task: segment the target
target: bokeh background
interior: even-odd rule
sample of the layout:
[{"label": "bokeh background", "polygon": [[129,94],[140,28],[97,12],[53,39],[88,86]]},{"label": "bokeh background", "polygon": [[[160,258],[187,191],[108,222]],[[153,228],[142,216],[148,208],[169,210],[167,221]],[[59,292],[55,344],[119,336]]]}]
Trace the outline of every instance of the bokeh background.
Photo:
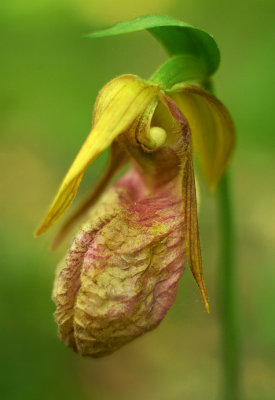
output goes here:
[{"label": "bokeh background", "polygon": [[[109,1],[75,0],[2,0],[0,7],[0,103],[1,166],[0,199],[1,210],[0,339],[0,395],[3,400],[41,399],[115,400],[220,399],[221,369],[218,293],[219,271],[217,264],[218,252],[217,200],[202,187],[200,220],[205,274],[212,311],[209,317],[204,310],[199,292],[188,269],[184,274],[176,303],[158,329],[133,342],[110,357],[98,360],[82,358],[66,348],[57,337],[57,329],[53,318],[54,306],[50,298],[55,266],[65,250],[66,244],[53,254],[47,250],[56,228],[39,239],[33,239],[33,234],[69,165],[90,129],[93,104],[99,89],[114,76],[130,72],[147,78],[166,57],[165,53],[148,33],[138,33],[120,37],[92,40],[83,38],[84,34],[120,21],[151,13],[162,13],[176,17],[214,34],[222,52],[222,62],[215,79],[217,94],[229,108],[235,120],[238,142],[231,168],[237,247],[236,262],[242,357],[243,400],[271,400],[275,398],[275,326],[274,315],[275,293],[274,243],[275,239],[274,220],[275,189],[274,184],[274,77],[274,21],[275,3],[271,0],[232,1],[212,0],[167,0],[130,2],[126,0]],[[107,157],[105,153],[87,172],[75,204],[93,186],[104,167]]]}]

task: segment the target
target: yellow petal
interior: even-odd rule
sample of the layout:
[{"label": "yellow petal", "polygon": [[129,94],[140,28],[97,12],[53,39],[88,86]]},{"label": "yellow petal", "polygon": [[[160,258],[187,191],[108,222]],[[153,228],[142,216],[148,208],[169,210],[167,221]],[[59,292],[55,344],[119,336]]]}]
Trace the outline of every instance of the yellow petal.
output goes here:
[{"label": "yellow petal", "polygon": [[66,211],[75,196],[85,170],[95,159],[99,155],[108,147],[118,135],[127,130],[136,117],[140,114],[158,93],[159,89],[157,86],[151,86],[132,75],[122,75],[108,83],[100,92],[94,115],[95,121],[91,131],[75,159],[63,181],[57,194],[44,220],[38,229],[36,235],[42,234]]},{"label": "yellow petal", "polygon": [[186,243],[187,247],[187,255],[189,266],[201,292],[207,312],[209,313],[209,306],[202,270],[202,262],[200,242],[197,212],[197,207],[196,192],[194,171],[193,166],[191,148],[188,152],[183,171],[183,198],[185,213],[185,218],[187,227],[186,231],[187,231]]},{"label": "yellow petal", "polygon": [[205,90],[193,85],[177,85],[175,93],[168,94],[175,102],[187,120],[191,129],[195,152],[197,152],[204,177],[210,186],[215,186],[218,182],[226,168],[234,147],[235,137],[234,126],[230,114],[222,103],[214,96]]}]

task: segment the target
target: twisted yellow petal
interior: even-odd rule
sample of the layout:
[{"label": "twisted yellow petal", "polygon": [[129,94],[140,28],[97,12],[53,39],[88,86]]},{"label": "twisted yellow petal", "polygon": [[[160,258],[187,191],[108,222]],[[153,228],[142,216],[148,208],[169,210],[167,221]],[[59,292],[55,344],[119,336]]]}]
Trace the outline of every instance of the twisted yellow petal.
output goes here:
[{"label": "twisted yellow petal", "polygon": [[67,209],[75,196],[85,170],[95,159],[99,155],[108,147],[118,135],[127,130],[134,120],[145,108],[159,92],[158,86],[151,86],[132,75],[122,75],[109,82],[100,92],[95,108],[93,128],[84,143],[65,177],[56,196],[53,201],[47,214],[41,225],[35,235],[39,235],[46,231]]},{"label": "twisted yellow petal", "polygon": [[202,262],[199,231],[197,212],[197,207],[196,192],[195,179],[192,158],[192,153],[190,149],[188,152],[183,171],[183,200],[185,207],[185,214],[187,229],[187,235],[186,239],[187,249],[187,257],[190,269],[200,289],[204,302],[206,310],[209,313],[210,312],[206,289],[203,277],[202,266]]},{"label": "twisted yellow petal", "polygon": [[204,176],[210,186],[215,186],[218,182],[226,168],[234,147],[235,137],[234,126],[230,115],[225,107],[215,96],[195,85],[186,85],[182,84],[175,87],[176,92],[168,94],[175,102],[187,120],[191,129],[195,152],[197,152]]},{"label": "twisted yellow petal", "polygon": [[181,150],[177,153],[180,155],[181,162],[182,184],[182,196],[184,208],[186,233],[185,235],[186,243],[187,257],[188,263],[194,278],[201,292],[206,310],[209,314],[209,306],[206,289],[203,277],[201,252],[199,232],[197,212],[197,200],[195,178],[193,164],[193,149],[190,128],[184,115],[180,111],[175,103],[171,101],[171,99],[165,96],[160,96],[163,102],[168,106],[176,124],[173,128],[175,132],[181,133],[181,141],[177,140]]}]

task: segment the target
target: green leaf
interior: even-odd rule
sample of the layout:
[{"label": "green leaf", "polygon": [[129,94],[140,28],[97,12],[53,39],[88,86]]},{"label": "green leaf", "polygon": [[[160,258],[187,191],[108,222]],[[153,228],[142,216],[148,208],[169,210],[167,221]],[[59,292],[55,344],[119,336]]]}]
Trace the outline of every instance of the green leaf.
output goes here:
[{"label": "green leaf", "polygon": [[165,63],[161,65],[155,73],[151,76],[150,81],[161,85],[163,89],[171,89],[175,85],[182,82],[191,82],[195,81],[200,82],[204,85],[208,78],[208,76],[204,63],[200,62],[200,60],[192,55],[188,54],[183,54],[185,55],[181,55],[170,57]]},{"label": "green leaf", "polygon": [[214,73],[217,69],[219,64],[220,58],[219,50],[215,41],[211,35],[201,30],[171,17],[159,15],[148,15],[131,21],[119,23],[113,27],[87,35],[88,37],[95,38],[119,35],[134,32],[145,30],[149,31],[165,48],[170,56],[185,55],[189,55],[198,60],[201,65],[200,69],[205,71],[204,75],[208,77]]}]

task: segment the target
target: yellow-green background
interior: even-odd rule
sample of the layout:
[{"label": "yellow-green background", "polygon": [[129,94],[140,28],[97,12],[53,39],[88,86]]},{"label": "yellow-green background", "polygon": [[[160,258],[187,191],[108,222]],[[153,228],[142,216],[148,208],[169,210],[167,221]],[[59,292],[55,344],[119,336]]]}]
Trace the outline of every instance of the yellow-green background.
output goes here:
[{"label": "yellow-green background", "polygon": [[[218,235],[216,201],[202,189],[200,221],[205,275],[210,298],[212,312],[209,317],[205,311],[197,288],[188,269],[182,277],[177,301],[163,322],[157,329],[132,343],[108,358],[97,360],[82,358],[66,348],[56,336],[57,330],[53,317],[54,307],[50,297],[55,266],[65,250],[65,245],[54,254],[47,251],[55,229],[37,240],[32,235],[66,170],[90,129],[93,104],[99,89],[114,76],[124,73],[135,73],[147,78],[165,58],[164,52],[148,33],[137,33],[122,37],[91,40],[83,38],[83,34],[117,22],[150,13],[168,14],[213,33],[221,49],[222,64],[215,78],[217,93],[231,111],[236,125],[238,141],[231,169],[237,242],[236,264],[239,294],[239,311],[242,354],[243,400],[271,400],[275,398],[275,323],[274,208],[275,200],[274,177],[274,76],[274,0],[239,1],[203,0],[116,1],[62,0],[2,0],[0,7],[0,102],[1,167],[0,198],[1,211],[0,334],[0,397],[4,400],[38,399],[119,400],[151,399],[156,400],[219,400],[221,374],[217,291],[219,272],[217,267]],[[87,173],[76,202],[95,182],[106,162],[106,154]]]}]

